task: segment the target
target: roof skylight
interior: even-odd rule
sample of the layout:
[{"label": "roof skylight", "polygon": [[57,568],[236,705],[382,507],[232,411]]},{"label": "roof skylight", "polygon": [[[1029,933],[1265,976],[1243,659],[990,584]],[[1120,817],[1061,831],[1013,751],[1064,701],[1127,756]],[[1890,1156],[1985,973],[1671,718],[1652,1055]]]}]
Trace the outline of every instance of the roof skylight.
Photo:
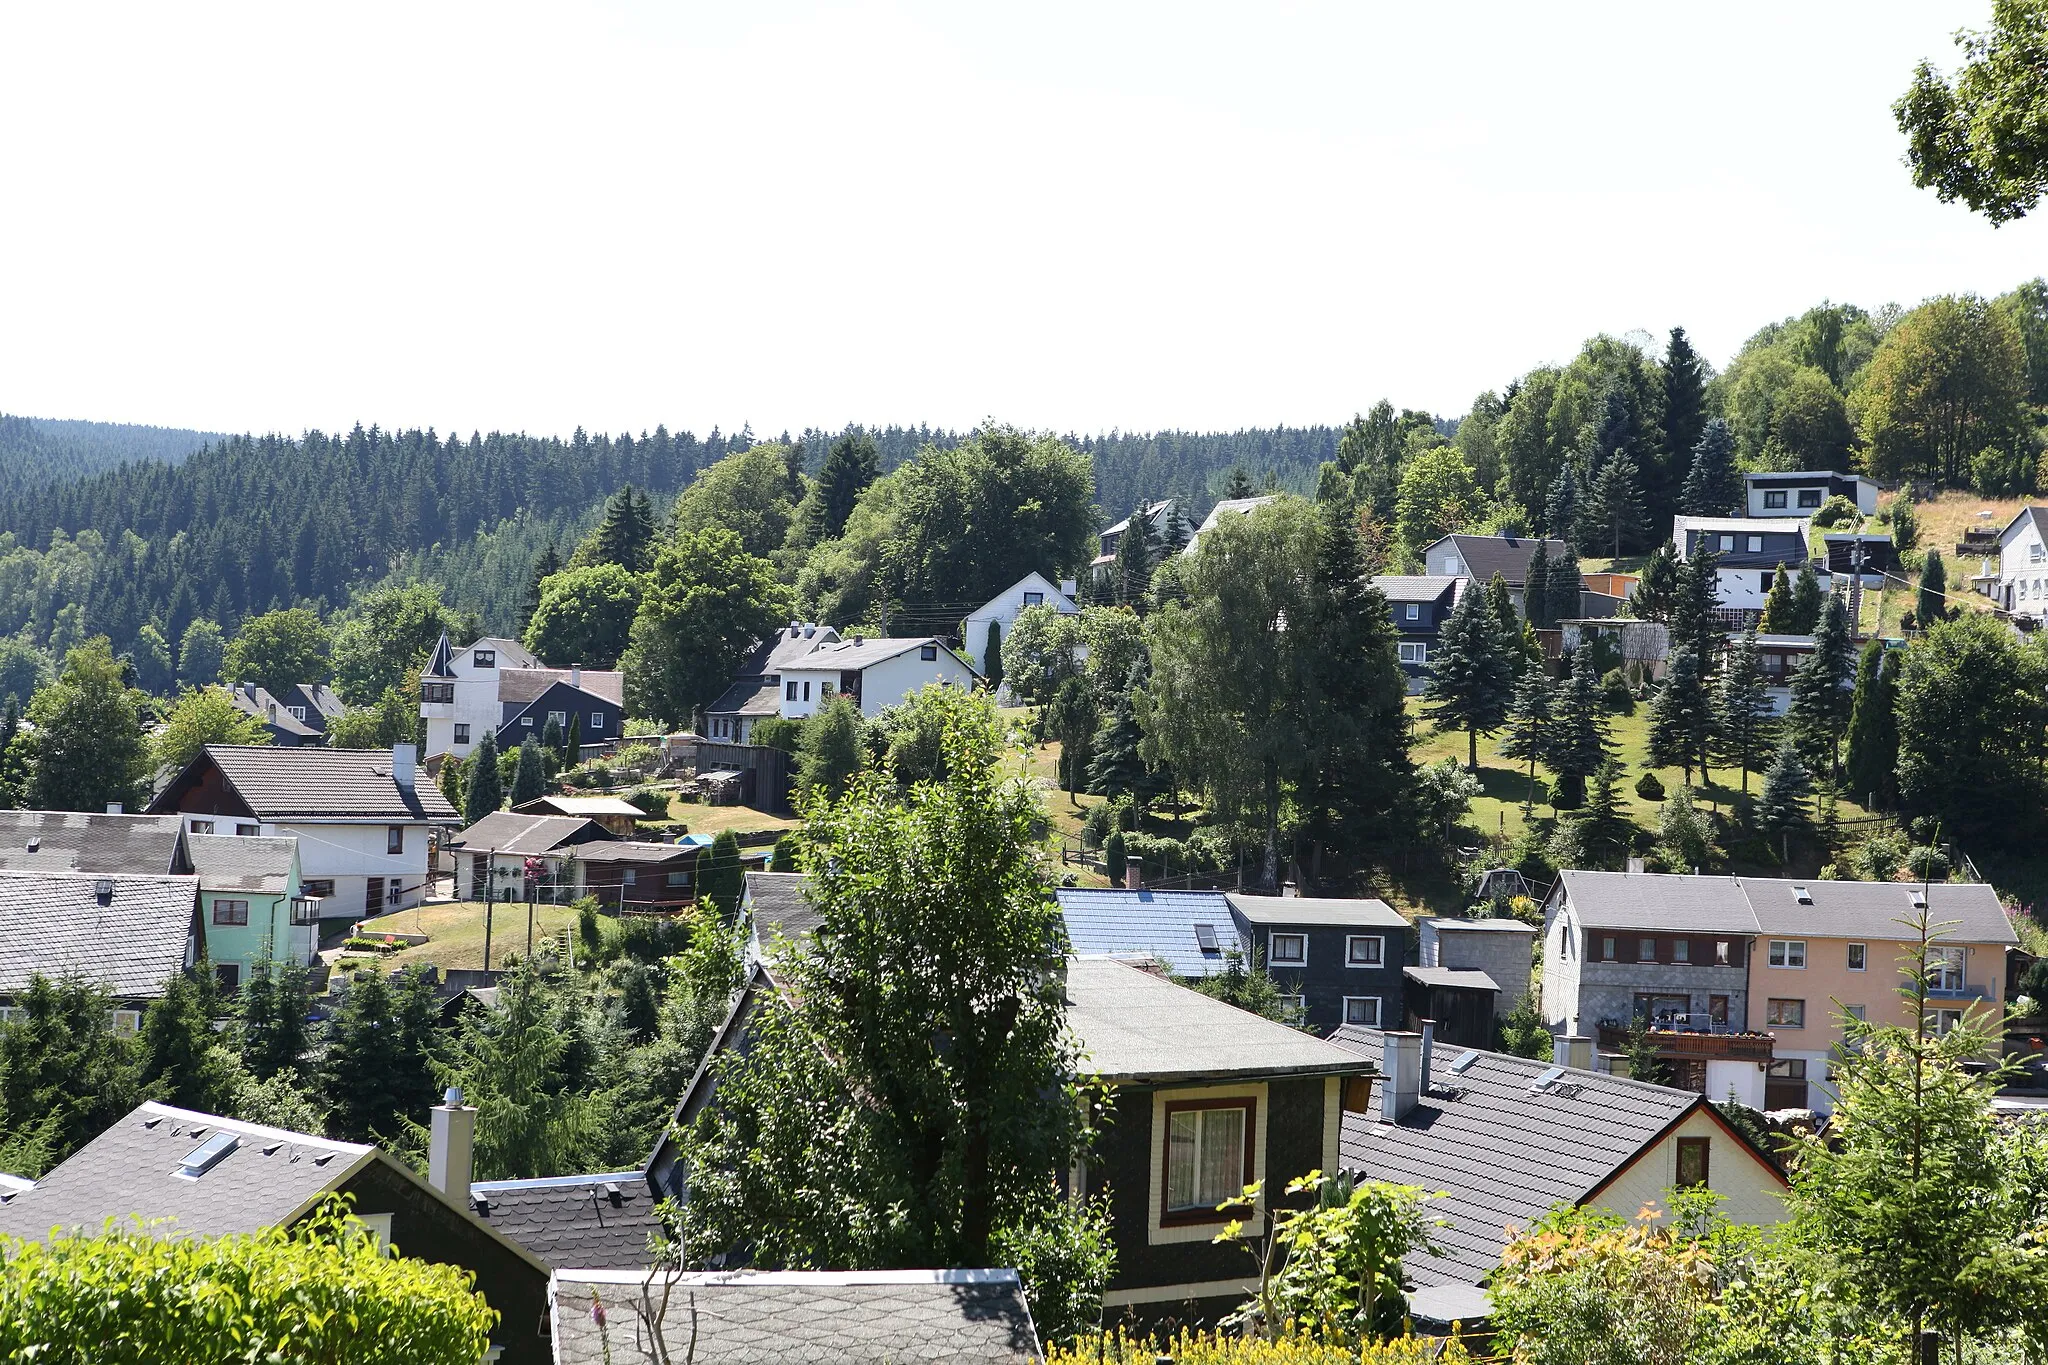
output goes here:
[{"label": "roof skylight", "polygon": [[232,1131],[222,1130],[214,1133],[184,1157],[175,1174],[197,1180],[239,1146],[240,1135]]},{"label": "roof skylight", "polygon": [[1475,1050],[1467,1050],[1451,1063],[1449,1069],[1452,1073],[1461,1074],[1470,1069],[1479,1060],[1479,1053]]},{"label": "roof skylight", "polygon": [[1530,1090],[1538,1092],[1545,1092],[1557,1084],[1566,1075],[1566,1068],[1561,1066],[1553,1066],[1544,1071],[1532,1084]]}]

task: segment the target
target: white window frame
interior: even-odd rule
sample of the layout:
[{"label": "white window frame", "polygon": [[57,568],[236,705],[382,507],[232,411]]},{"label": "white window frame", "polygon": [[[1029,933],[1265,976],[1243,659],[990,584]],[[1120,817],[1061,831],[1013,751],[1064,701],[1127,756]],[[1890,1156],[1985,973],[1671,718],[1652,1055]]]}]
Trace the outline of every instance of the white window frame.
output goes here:
[{"label": "white window frame", "polygon": [[604,729],[605,713],[600,710],[591,711],[590,728],[593,732]]},{"label": "white window frame", "polygon": [[1753,553],[1760,553],[1763,549],[1763,537],[1759,534],[1752,534],[1747,537],[1747,551]]},{"label": "white window frame", "polygon": [[1932,1021],[1931,1026],[1937,1036],[1943,1036],[1948,1032],[1961,1025],[1964,1019],[1965,1011],[1959,1008],[1945,1007],[1933,1009],[1928,1012]]},{"label": "white window frame", "polygon": [[569,722],[569,715],[567,711],[551,711],[547,712],[549,721],[561,727],[565,733]]},{"label": "white window frame", "polygon": [[1852,942],[1846,946],[1846,970],[1853,972],[1866,972],[1868,963],[1868,951],[1866,943]]},{"label": "white window frame", "polygon": [[1959,992],[1966,988],[1967,949],[1960,946],[1937,946],[1928,947],[1926,961],[1929,974],[1929,989],[1950,992]]},{"label": "white window frame", "polygon": [[1717,536],[1717,549],[1722,552],[1733,552],[1735,545],[1735,535],[1731,534],[1721,534]]},{"label": "white window frame", "polygon": [[[1382,969],[1385,965],[1385,954],[1386,944],[1384,935],[1372,935],[1361,934],[1346,936],[1345,963],[1348,968],[1371,969]],[[1361,961],[1356,954],[1356,945],[1370,942],[1375,945],[1373,961]]]},{"label": "white window frame", "polygon": [[[1382,998],[1377,996],[1345,996],[1342,1001],[1343,1009],[1343,1024],[1379,1028],[1383,1007]],[[1359,1017],[1354,1017],[1354,1006],[1361,1006],[1357,1013]],[[1369,1010],[1362,1007],[1369,1006]]]},{"label": "white window frame", "polygon": [[1771,939],[1768,943],[1766,964],[1768,968],[1786,970],[1804,970],[1807,962],[1807,940]]},{"label": "white window frame", "polygon": [[[1285,932],[1268,935],[1268,966],[1302,967],[1306,965],[1307,956],[1308,936],[1305,932]],[[1283,939],[1299,942],[1300,952],[1298,956],[1282,958],[1279,954],[1279,942]]]},{"label": "white window frame", "polygon": [[143,1013],[137,1010],[116,1008],[109,1011],[109,1030],[119,1036],[132,1036],[139,1033]]},{"label": "white window frame", "polygon": [[1407,603],[1404,608],[1405,620],[1411,622],[1420,622],[1420,605],[1413,603]]},{"label": "white window frame", "polygon": [[1423,642],[1399,642],[1399,662],[1421,664],[1427,662],[1427,645]]},{"label": "white window frame", "polygon": [[0,1025],[10,1024],[27,1018],[28,1012],[25,1007],[0,1005]]},{"label": "white window frame", "polygon": [[307,712],[305,707],[301,705],[290,705],[286,708],[292,718],[301,722],[305,721]]}]

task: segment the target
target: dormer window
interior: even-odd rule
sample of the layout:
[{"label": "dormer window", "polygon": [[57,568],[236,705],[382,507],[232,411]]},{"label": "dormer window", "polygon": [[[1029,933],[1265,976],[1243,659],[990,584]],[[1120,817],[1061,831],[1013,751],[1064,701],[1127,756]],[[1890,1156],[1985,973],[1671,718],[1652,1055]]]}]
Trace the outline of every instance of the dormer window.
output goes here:
[{"label": "dormer window", "polygon": [[482,668],[495,668],[495,649],[478,649],[473,652],[473,662],[475,667]]},{"label": "dormer window", "polygon": [[1041,592],[1025,592],[1023,596],[1023,603],[1026,608],[1034,607],[1043,605],[1044,598]]},{"label": "dormer window", "polygon": [[306,718],[306,709],[304,706],[294,705],[287,708],[289,715],[295,720],[303,722]]}]

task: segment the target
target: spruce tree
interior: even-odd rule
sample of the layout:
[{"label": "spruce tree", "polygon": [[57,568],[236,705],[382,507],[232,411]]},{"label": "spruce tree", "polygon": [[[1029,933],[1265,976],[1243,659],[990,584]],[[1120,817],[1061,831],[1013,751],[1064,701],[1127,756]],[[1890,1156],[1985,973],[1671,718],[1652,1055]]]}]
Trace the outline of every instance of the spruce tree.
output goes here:
[{"label": "spruce tree", "polygon": [[1239,500],[1252,497],[1256,491],[1247,470],[1240,464],[1234,464],[1229,470],[1223,494],[1224,500]]},{"label": "spruce tree", "polygon": [[498,765],[498,749],[494,731],[488,726],[466,761],[465,768],[468,778],[463,809],[465,825],[473,825],[504,805],[504,796]]},{"label": "spruce tree", "polygon": [[1546,589],[1548,599],[1546,611],[1554,627],[1566,619],[1578,619],[1581,615],[1581,595],[1583,583],[1576,552],[1567,541],[1564,552],[1551,562]]},{"label": "spruce tree", "polygon": [[1135,610],[1143,604],[1153,568],[1150,540],[1150,524],[1142,501],[1132,511],[1123,534],[1119,539],[1110,572],[1116,601]]},{"label": "spruce tree", "polygon": [[1637,619],[1668,623],[1671,618],[1678,587],[1678,566],[1670,541],[1659,541],[1647,558],[1640,573],[1637,586],[1630,598],[1631,611]]},{"label": "spruce tree", "polygon": [[[1709,423],[1705,421],[1707,384],[1711,371],[1689,340],[1683,327],[1672,327],[1662,370],[1664,401],[1662,420],[1665,441],[1663,486],[1667,491],[1690,482],[1692,469],[1697,466],[1699,444]],[[1671,510],[1668,502],[1653,509],[1661,518]],[[1683,506],[1681,492],[1681,510],[1691,513],[1691,508]],[[1720,515],[1710,512],[1696,515]]]},{"label": "spruce tree", "polygon": [[1544,534],[1563,541],[1570,547],[1576,543],[1579,516],[1577,479],[1572,460],[1568,457],[1560,462],[1559,470],[1549,490],[1545,514]]},{"label": "spruce tree", "polygon": [[1600,764],[1589,783],[1583,809],[1575,824],[1580,846],[1593,867],[1614,867],[1627,854],[1633,825],[1624,812],[1618,787],[1623,769],[1611,758]]},{"label": "spruce tree", "polygon": [[1552,744],[1546,763],[1558,776],[1552,805],[1561,809],[1576,809],[1584,803],[1586,781],[1610,758],[1607,715],[1591,648],[1583,645],[1572,654],[1569,674],[1553,700]]},{"label": "spruce tree", "polygon": [[1651,703],[1648,724],[1648,751],[1652,766],[1680,766],[1689,785],[1694,767],[1700,768],[1703,784],[1706,776],[1706,751],[1713,732],[1712,705],[1703,679],[1699,656],[1689,645],[1673,650],[1663,686]]},{"label": "spruce tree", "polygon": [[1819,626],[1823,609],[1823,593],[1810,560],[1803,563],[1793,588],[1789,622],[1791,628],[1787,633],[1799,635],[1812,635]]},{"label": "spruce tree", "polygon": [[581,711],[571,712],[567,731],[562,740],[562,753],[564,762],[573,766],[581,763]]},{"label": "spruce tree", "polygon": [[1519,640],[1521,628],[1521,621],[1514,608],[1511,594],[1503,575],[1497,570],[1488,582],[1486,590],[1488,604],[1494,613],[1504,637],[1511,640]]},{"label": "spruce tree", "polygon": [[537,741],[529,735],[519,746],[511,797],[511,803],[515,808],[546,795],[544,765],[541,748]]},{"label": "spruce tree", "polygon": [[1753,626],[1730,654],[1721,675],[1715,702],[1717,747],[1722,763],[1741,767],[1743,794],[1748,795],[1750,772],[1759,768],[1775,752],[1777,726],[1758,647],[1757,632]]},{"label": "spruce tree", "polygon": [[379,971],[367,970],[356,973],[327,1027],[327,1041],[320,1068],[320,1093],[330,1101],[329,1135],[360,1142],[399,1135],[402,1119],[415,1122],[435,1091],[432,1055],[431,990],[416,971],[407,971],[393,984]]},{"label": "spruce tree", "polygon": [[1814,634],[1815,650],[1796,668],[1790,684],[1791,700],[1787,715],[1788,736],[1812,771],[1829,778],[1836,770],[1839,743],[1847,727],[1853,700],[1849,687],[1853,666],[1853,644],[1842,598],[1830,594]]},{"label": "spruce tree", "polygon": [[1808,803],[1812,794],[1811,779],[1794,746],[1789,741],[1781,746],[1765,778],[1756,809],[1757,824],[1765,833],[1778,836],[1781,841],[1781,855],[1789,860],[1789,837],[1809,827]]},{"label": "spruce tree", "polygon": [[140,1079],[145,1095],[159,1102],[207,1113],[223,1112],[232,1095],[232,1068],[230,1055],[216,1048],[209,1016],[209,989],[182,971],[167,979],[162,996],[150,1004],[140,1026]]},{"label": "spruce tree", "polygon": [[1549,615],[1548,585],[1550,570],[1550,561],[1544,541],[1538,540],[1526,572],[1524,596],[1525,613],[1528,623],[1538,629],[1552,629],[1553,623]]},{"label": "spruce tree", "polygon": [[1631,451],[1624,445],[1609,456],[1589,490],[1587,513],[1589,526],[1598,526],[1598,536],[1586,538],[1585,543],[1605,548],[1616,559],[1622,555],[1624,540],[1633,545],[1645,534],[1647,518],[1640,469]]},{"label": "spruce tree", "polygon": [[563,560],[555,544],[551,541],[535,563],[522,601],[520,615],[520,630],[523,631],[538,609],[541,593],[541,586],[545,579],[562,569]]},{"label": "spruce tree", "polygon": [[1673,651],[1681,647],[1690,647],[1698,658],[1708,657],[1723,637],[1716,615],[1718,604],[1718,555],[1703,543],[1697,552],[1680,566],[1670,622],[1670,645]]},{"label": "spruce tree", "polygon": [[1761,627],[1763,633],[1777,635],[1798,633],[1793,630],[1794,618],[1790,578],[1784,564],[1780,563],[1775,571],[1762,616]]},{"label": "spruce tree", "polygon": [[1150,680],[1142,656],[1133,668],[1125,687],[1112,696],[1108,713],[1093,739],[1092,757],[1087,769],[1088,791],[1110,797],[1132,795],[1142,800],[1153,793],[1153,780],[1138,751],[1144,735],[1135,715],[1134,696]]},{"label": "spruce tree", "polygon": [[808,544],[817,545],[840,536],[861,494],[879,475],[879,453],[871,437],[864,433],[848,433],[832,441],[812,488],[799,511],[799,521]]},{"label": "spruce tree", "polygon": [[1873,809],[1890,809],[1896,804],[1899,737],[1896,706],[1899,653],[1887,650],[1879,639],[1868,642],[1860,658],[1847,733],[1846,781],[1850,795]]},{"label": "spruce tree", "polygon": [[987,686],[991,692],[999,691],[1003,682],[1001,651],[1001,623],[991,618],[985,637],[983,675]]},{"label": "spruce tree", "polygon": [[651,561],[655,530],[651,503],[628,484],[607,501],[600,524],[573,557],[572,562],[587,564],[616,563],[635,573],[645,572]]},{"label": "spruce tree", "polygon": [[1680,497],[1680,509],[1685,515],[1700,517],[1726,517],[1737,511],[1741,496],[1741,484],[1735,468],[1734,438],[1726,423],[1717,417],[1707,421],[1690,455],[1691,467],[1685,478]]},{"label": "spruce tree", "polygon": [[739,846],[735,835],[729,829],[720,833],[706,852],[700,855],[697,876],[699,901],[712,906],[721,918],[729,921],[734,915],[744,888],[744,877]]},{"label": "spruce tree", "polygon": [[1160,541],[1161,561],[1180,555],[1190,541],[1190,528],[1185,510],[1178,499],[1171,499],[1164,515],[1164,533]]},{"label": "spruce tree", "polygon": [[279,961],[267,957],[255,963],[241,991],[240,1053],[244,1066],[261,1081],[281,1073],[298,1071],[309,1043],[306,1017],[308,992],[306,967],[290,959]]},{"label": "spruce tree", "polygon": [[1946,593],[1946,573],[1944,561],[1938,549],[1931,547],[1924,552],[1923,570],[1917,594],[1916,612],[1919,628],[1924,631],[1947,616]]},{"label": "spruce tree", "polygon": [[1553,689],[1543,667],[1532,665],[1524,670],[1517,686],[1505,736],[1498,749],[1505,758],[1527,761],[1529,785],[1524,804],[1525,813],[1534,805],[1535,769],[1538,761],[1546,761],[1553,747],[1551,732],[1553,705]]},{"label": "spruce tree", "polygon": [[1509,644],[1482,592],[1469,589],[1461,595],[1440,632],[1424,694],[1425,712],[1439,731],[1465,730],[1468,737],[1468,770],[1477,772],[1477,737],[1482,733],[1494,733],[1504,722],[1513,699],[1513,677]]}]

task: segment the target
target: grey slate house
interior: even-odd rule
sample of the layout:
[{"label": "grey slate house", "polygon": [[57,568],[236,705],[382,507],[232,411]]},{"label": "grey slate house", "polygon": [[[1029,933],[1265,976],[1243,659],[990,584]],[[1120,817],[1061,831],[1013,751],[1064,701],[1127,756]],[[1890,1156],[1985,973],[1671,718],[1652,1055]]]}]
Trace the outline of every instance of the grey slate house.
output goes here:
[{"label": "grey slate house", "polygon": [[[1040,1358],[1037,1338],[1017,1271],[1004,1269],[766,1272],[669,1272],[647,1285],[645,1272],[560,1269],[550,1283],[555,1365],[601,1365],[662,1358],[708,1365],[778,1365],[782,1362],[826,1361],[851,1365],[1025,1365]],[[654,1351],[657,1335],[666,1351]]]},{"label": "grey slate house", "polygon": [[547,1266],[631,1270],[643,1270],[655,1260],[655,1247],[665,1239],[643,1171],[470,1183],[468,1205],[473,1216]]},{"label": "grey slate house", "polygon": [[0,870],[174,875],[189,874],[194,870],[183,836],[183,822],[174,815],[143,815],[0,809]]},{"label": "grey slate house", "polygon": [[1514,1012],[1529,996],[1534,963],[1533,947],[1539,931],[1534,925],[1512,918],[1465,919],[1448,917],[1426,917],[1416,921],[1419,938],[1419,966],[1481,971],[1494,981],[1499,993],[1495,1008],[1500,1015]]},{"label": "grey slate house", "polygon": [[1282,989],[1300,999],[1306,1026],[1324,1034],[1343,1024],[1371,1026],[1405,1017],[1403,967],[1413,960],[1414,930],[1405,917],[1380,900],[1261,896],[1231,892],[1224,895],[1242,935]]},{"label": "grey slate house", "polygon": [[236,708],[263,723],[273,743],[280,746],[319,745],[325,743],[328,723],[343,714],[346,708],[333,689],[322,684],[293,684],[276,693],[252,683],[236,683],[226,689]]},{"label": "grey slate house", "polygon": [[560,726],[565,743],[574,720],[581,749],[606,744],[623,737],[623,693],[617,672],[590,670],[506,669],[499,676],[500,721],[496,735],[500,749],[517,746],[529,737],[541,743],[551,718]]},{"label": "grey slate house", "polygon": [[1566,550],[1563,540],[1455,534],[1443,537],[1423,549],[1423,573],[1433,576],[1464,577],[1483,589],[1497,572],[1503,577],[1515,609],[1527,618],[1523,595],[1529,565],[1539,544],[1553,561]]},{"label": "grey slate house", "polygon": [[1404,674],[1417,686],[1429,675],[1427,667],[1442,627],[1461,597],[1474,583],[1468,578],[1437,575],[1377,575],[1371,580],[1387,599],[1391,619],[1398,634],[1398,658]]},{"label": "grey slate house", "polygon": [[37,975],[53,980],[70,975],[106,987],[116,999],[111,1023],[116,1032],[131,1033],[140,1027],[141,1013],[177,973],[195,970],[206,959],[196,876],[142,876],[96,873],[0,872],[0,1021],[7,1019],[15,1001]]}]

